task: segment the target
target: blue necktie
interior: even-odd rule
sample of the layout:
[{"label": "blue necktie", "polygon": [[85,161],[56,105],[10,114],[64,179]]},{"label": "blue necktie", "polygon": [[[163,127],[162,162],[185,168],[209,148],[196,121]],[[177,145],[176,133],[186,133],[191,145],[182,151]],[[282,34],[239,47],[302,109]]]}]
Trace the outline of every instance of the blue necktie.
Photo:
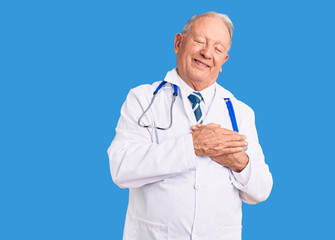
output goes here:
[{"label": "blue necktie", "polygon": [[188,98],[192,103],[192,108],[194,112],[196,119],[197,123],[201,123],[203,122],[201,109],[200,107],[200,103],[203,99],[202,95],[198,92],[192,92],[188,97]]}]

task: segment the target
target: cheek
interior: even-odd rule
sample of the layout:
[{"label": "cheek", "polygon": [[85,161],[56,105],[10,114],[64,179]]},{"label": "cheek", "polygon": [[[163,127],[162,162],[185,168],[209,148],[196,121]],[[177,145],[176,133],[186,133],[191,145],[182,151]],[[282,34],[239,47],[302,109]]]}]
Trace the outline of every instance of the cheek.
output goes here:
[{"label": "cheek", "polygon": [[189,55],[193,55],[200,52],[202,48],[201,47],[201,46],[194,44],[189,44],[185,50],[186,50]]},{"label": "cheek", "polygon": [[221,67],[225,62],[225,60],[226,62],[225,57],[221,57],[223,56],[219,57],[215,59],[215,63],[216,67],[221,68]]}]

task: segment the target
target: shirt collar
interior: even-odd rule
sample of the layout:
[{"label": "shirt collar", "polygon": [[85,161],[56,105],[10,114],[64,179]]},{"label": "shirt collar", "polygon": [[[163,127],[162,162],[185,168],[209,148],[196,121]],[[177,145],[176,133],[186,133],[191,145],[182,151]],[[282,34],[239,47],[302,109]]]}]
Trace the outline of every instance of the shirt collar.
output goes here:
[{"label": "shirt collar", "polygon": [[[211,102],[215,93],[216,84],[215,83],[205,89],[199,91],[203,98],[204,103],[207,104]],[[177,72],[175,68],[174,70],[176,71],[178,79],[179,79],[179,84],[182,94],[183,95],[187,97],[192,93],[196,91],[193,89],[187,84],[180,77]]]},{"label": "shirt collar", "polygon": [[206,104],[211,103],[215,94],[216,89],[216,85],[215,83],[205,89],[201,91],[200,92],[203,97],[205,105]]}]

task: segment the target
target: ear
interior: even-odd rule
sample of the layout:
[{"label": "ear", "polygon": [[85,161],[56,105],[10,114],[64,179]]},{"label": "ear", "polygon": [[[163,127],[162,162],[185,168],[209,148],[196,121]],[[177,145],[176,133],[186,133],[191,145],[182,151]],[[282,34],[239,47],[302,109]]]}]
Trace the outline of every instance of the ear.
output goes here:
[{"label": "ear", "polygon": [[226,54],[224,61],[220,69],[220,72],[222,72],[222,67],[224,63],[228,60],[229,56],[230,55]]},{"label": "ear", "polygon": [[181,44],[183,39],[183,35],[181,33],[177,33],[175,36],[174,43],[174,51],[177,55],[178,54],[180,47]]}]

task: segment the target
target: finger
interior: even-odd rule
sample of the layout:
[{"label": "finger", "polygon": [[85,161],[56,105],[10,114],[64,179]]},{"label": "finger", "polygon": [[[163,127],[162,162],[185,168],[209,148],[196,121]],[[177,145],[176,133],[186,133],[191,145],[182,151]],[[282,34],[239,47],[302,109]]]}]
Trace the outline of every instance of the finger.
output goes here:
[{"label": "finger", "polygon": [[221,127],[221,125],[220,124],[210,123],[204,126],[211,127]]},{"label": "finger", "polygon": [[242,148],[247,146],[249,144],[245,141],[236,141],[232,142],[227,142],[224,144],[226,148],[236,148],[241,147],[239,148],[243,147]]},{"label": "finger", "polygon": [[202,124],[198,123],[196,126],[199,128],[203,126]]},{"label": "finger", "polygon": [[197,129],[198,129],[198,127],[194,125],[191,126],[191,130],[193,130],[193,131]]},{"label": "finger", "polygon": [[226,138],[224,139],[228,142],[233,141],[244,141],[246,138],[246,136],[239,134],[223,134],[223,136],[221,137]]},{"label": "finger", "polygon": [[231,149],[227,151],[229,151],[234,148],[238,151],[244,150],[244,146],[245,148],[248,144],[247,142],[243,141],[237,141],[233,142],[226,142],[222,144],[219,144],[212,148],[212,149],[216,154],[217,155],[221,155],[226,153],[224,152],[228,149]]},{"label": "finger", "polygon": [[219,129],[224,133],[227,134],[240,134],[238,132],[228,129],[224,128]]},{"label": "finger", "polygon": [[224,148],[223,150],[215,152],[215,155],[212,156],[218,156],[228,154],[233,154],[244,151],[245,150],[241,147],[233,147],[231,148]]}]

